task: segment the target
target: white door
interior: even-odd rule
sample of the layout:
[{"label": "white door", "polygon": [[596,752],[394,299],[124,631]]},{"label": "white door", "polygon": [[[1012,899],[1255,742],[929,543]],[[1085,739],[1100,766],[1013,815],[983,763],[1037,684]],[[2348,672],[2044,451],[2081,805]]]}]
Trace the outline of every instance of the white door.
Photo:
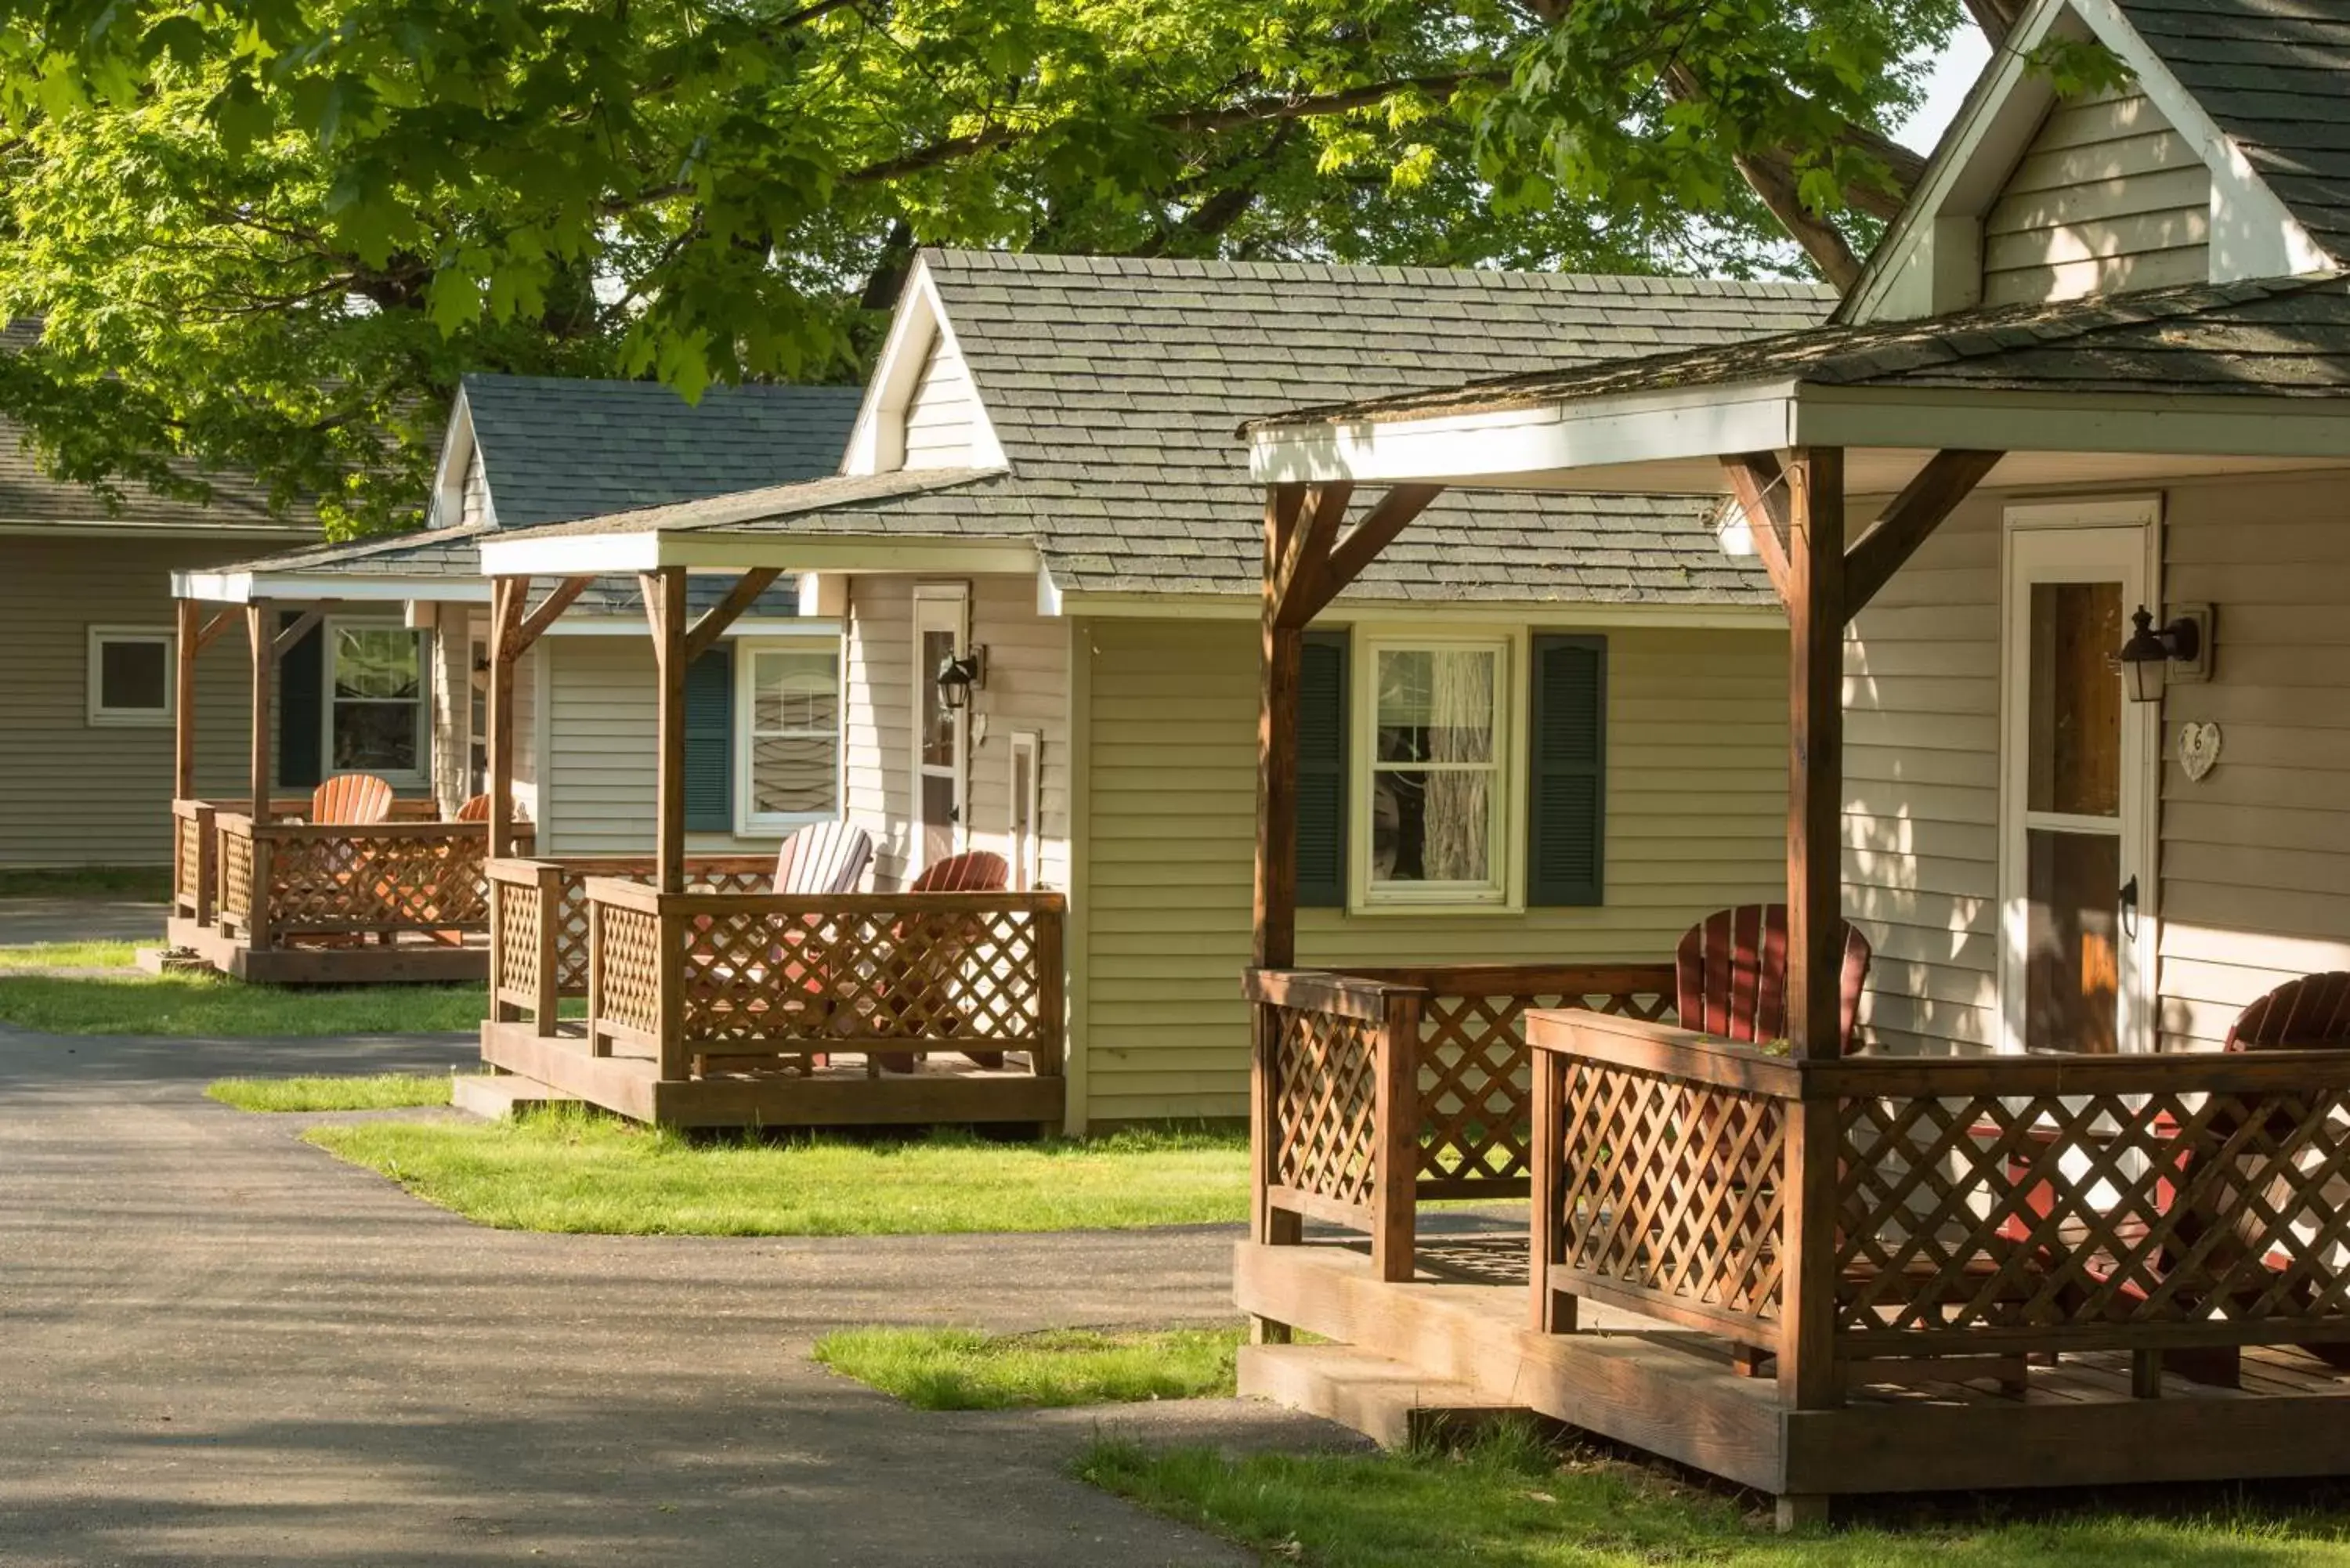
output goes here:
[{"label": "white door", "polygon": [[957,852],[962,842],[967,774],[968,708],[950,712],[942,702],[936,676],[947,659],[963,655],[968,644],[968,600],[962,587],[925,585],[915,589],[911,705],[915,727],[911,759],[915,868]]},{"label": "white door", "polygon": [[2118,656],[2135,607],[2155,602],[2156,523],[2149,505],[2143,522],[2069,527],[2052,507],[2039,526],[2011,514],[2005,569],[2001,838],[2001,988],[2004,1044],[2008,1050],[2138,1051],[2153,1048],[2154,820],[2159,706],[2127,701]]}]

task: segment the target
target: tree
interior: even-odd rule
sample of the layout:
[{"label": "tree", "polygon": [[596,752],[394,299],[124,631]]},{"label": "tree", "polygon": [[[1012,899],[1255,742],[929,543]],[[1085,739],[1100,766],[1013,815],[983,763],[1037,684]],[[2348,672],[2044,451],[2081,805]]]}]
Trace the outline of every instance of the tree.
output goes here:
[{"label": "tree", "polygon": [[413,514],[455,376],[470,368],[660,377],[692,397],[711,379],[852,378],[917,244],[940,243],[1097,252],[1745,273],[1810,265],[1837,279],[1918,170],[1884,129],[1915,101],[1922,60],[1961,22],[1951,0],[0,0],[1,307],[47,322],[39,347],[0,364],[0,401],[57,472],[88,483],[202,489],[194,466],[234,463],[263,473],[282,498],[317,496],[338,529],[380,527]]}]

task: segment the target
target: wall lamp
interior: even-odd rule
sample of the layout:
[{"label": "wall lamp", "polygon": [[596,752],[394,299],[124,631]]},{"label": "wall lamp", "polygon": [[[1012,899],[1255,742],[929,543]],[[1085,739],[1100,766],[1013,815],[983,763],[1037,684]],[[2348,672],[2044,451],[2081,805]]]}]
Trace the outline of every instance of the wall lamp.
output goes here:
[{"label": "wall lamp", "polygon": [[2126,694],[2133,702],[2158,701],[2169,679],[2184,681],[2209,680],[2210,671],[2213,611],[2210,606],[2182,607],[2166,625],[2157,628],[2153,613],[2141,604],[2131,616],[2133,629],[2119,653]]},{"label": "wall lamp", "polygon": [[974,647],[961,657],[950,656],[940,664],[935,679],[942,708],[949,712],[961,711],[969,705],[972,691],[985,689],[986,650],[984,647]]}]

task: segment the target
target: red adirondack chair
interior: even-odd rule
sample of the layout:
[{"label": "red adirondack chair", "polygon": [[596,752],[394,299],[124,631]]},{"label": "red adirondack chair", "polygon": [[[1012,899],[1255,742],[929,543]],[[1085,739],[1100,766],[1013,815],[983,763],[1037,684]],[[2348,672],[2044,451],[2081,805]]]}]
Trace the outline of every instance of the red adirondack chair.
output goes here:
[{"label": "red adirondack chair", "polygon": [[[1680,1027],[1736,1041],[1765,1044],[1787,1036],[1787,909],[1782,903],[1741,906],[1718,911],[1690,929],[1679,941],[1676,955],[1677,1008]],[[1846,924],[1840,978],[1840,1029],[1843,1050],[1852,1049],[1859,1002],[1872,955],[1871,946],[1856,929]]]},{"label": "red adirondack chair", "polygon": [[[897,938],[906,956],[898,972],[889,977],[889,989],[908,992],[936,991],[947,983],[977,932],[957,922],[926,922],[918,942],[901,922]],[[988,851],[970,851],[934,862],[920,872],[907,888],[910,894],[999,892],[1010,887],[1010,865],[1003,857]],[[869,1059],[877,1068],[901,1072],[911,1071],[918,1058],[916,1052],[875,1053]],[[968,1050],[962,1054],[983,1070],[999,1070],[1005,1060],[1003,1051]]]},{"label": "red adirondack chair", "polygon": [[351,773],[328,779],[314,790],[309,818],[310,823],[357,826],[382,823],[390,819],[394,799],[391,784],[378,776]]},{"label": "red adirondack chair", "polygon": [[2350,972],[2330,971],[2303,976],[2281,985],[2247,1006],[2231,1026],[2223,1048],[2230,1052],[2293,1048],[2350,1048]]}]

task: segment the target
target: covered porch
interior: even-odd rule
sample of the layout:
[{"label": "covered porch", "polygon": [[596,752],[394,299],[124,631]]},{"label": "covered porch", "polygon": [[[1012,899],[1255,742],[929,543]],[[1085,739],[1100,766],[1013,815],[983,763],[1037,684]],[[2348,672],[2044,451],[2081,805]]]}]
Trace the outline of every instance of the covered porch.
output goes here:
[{"label": "covered porch", "polygon": [[[280,712],[294,700],[281,678],[287,654],[336,620],[406,634],[408,603],[484,597],[473,571],[472,531],[298,551],[244,566],[176,575],[172,874],[166,940],[225,974],[252,981],[302,984],[479,981],[488,974],[488,825],[477,813],[447,809],[418,783],[365,822],[320,821],[317,797],[288,796],[278,785]],[[197,662],[210,644],[241,631],[251,653],[249,794],[239,799],[203,798],[195,788]],[[432,672],[418,652],[406,702],[417,726],[411,744],[426,746],[420,710]],[[321,759],[328,778],[338,776],[343,759]]]},{"label": "covered porch", "polygon": [[[493,597],[488,714],[491,1014],[481,1030],[484,1061],[638,1120],[684,1127],[983,1124],[1058,1129],[1065,1114],[1064,893],[993,884],[967,891],[872,891],[794,885],[792,856],[693,855],[687,844],[688,670],[765,591],[804,571],[920,569],[923,563],[899,541],[858,545],[718,524],[758,521],[761,500],[834,493],[842,482],[818,482],[515,534],[484,549]],[[644,856],[531,856],[505,808],[515,771],[516,663],[598,575],[630,574],[640,590],[658,680],[653,853]],[[830,832],[845,815],[845,782],[827,776],[800,833]],[[725,579],[725,591],[697,612],[688,594],[690,573]],[[984,553],[944,547],[948,568],[987,569]]]},{"label": "covered porch", "polygon": [[[2268,724],[2342,686],[2199,708],[2191,680],[2230,657],[2229,606],[2165,605],[2162,497],[2180,486],[2225,517],[2231,487],[2306,473],[2277,493],[2312,505],[2350,453],[2338,372],[2318,349],[2349,314],[2338,283],[1981,312],[1981,321],[1879,324],[1286,417],[1250,430],[1267,500],[1255,959],[1253,1233],[1236,1253],[1236,1299],[1259,1324],[1254,1382],[1341,1415],[1380,1376],[1427,1404],[1525,1407],[1773,1494],[1791,1522],[1845,1493],[2339,1473],[2350,1427],[2350,1064],[2339,996],[2304,1015],[2243,993],[2216,1020],[2199,951],[2221,951],[2241,977],[2337,970],[2349,933],[2327,901],[2266,893],[2277,862],[2239,850],[2235,882],[2162,836],[2205,749],[2203,713]],[[1783,989],[1783,1022],[1737,1038],[1682,1026],[1681,1001],[1711,986],[1664,961],[1640,977],[1295,967],[1297,669],[1305,627],[1443,483],[1721,496],[1726,535],[1751,535],[1790,619],[1789,768],[1783,959],[1759,957]],[[1986,637],[1910,669],[1871,660],[1856,620],[1910,570],[1953,571],[1929,546],[1978,489],[1990,553]],[[1886,670],[1941,680],[1952,704],[1908,727],[1870,723],[1868,770],[1847,774],[1846,713]],[[1960,913],[1920,916],[1920,860],[1979,855],[1981,890]],[[2164,947],[2164,903],[2189,863],[2232,917]],[[1877,945],[1886,1006],[1842,1016],[1848,928]],[[1435,1221],[1423,1199],[1524,1196],[1530,1220]],[[1978,784],[1936,762],[1989,691]],[[1967,633],[1947,588],[1905,599],[1950,643]],[[1290,1338],[1302,1329],[1392,1364],[1381,1375]],[[2335,576],[2305,573],[2314,614],[2349,610]],[[2259,515],[2316,551],[2328,518]],[[2157,649],[2124,651],[2131,605],[2148,607]],[[2255,338],[2272,355],[2263,382],[2231,348]],[[1356,494],[1385,489],[1349,527]]]}]

